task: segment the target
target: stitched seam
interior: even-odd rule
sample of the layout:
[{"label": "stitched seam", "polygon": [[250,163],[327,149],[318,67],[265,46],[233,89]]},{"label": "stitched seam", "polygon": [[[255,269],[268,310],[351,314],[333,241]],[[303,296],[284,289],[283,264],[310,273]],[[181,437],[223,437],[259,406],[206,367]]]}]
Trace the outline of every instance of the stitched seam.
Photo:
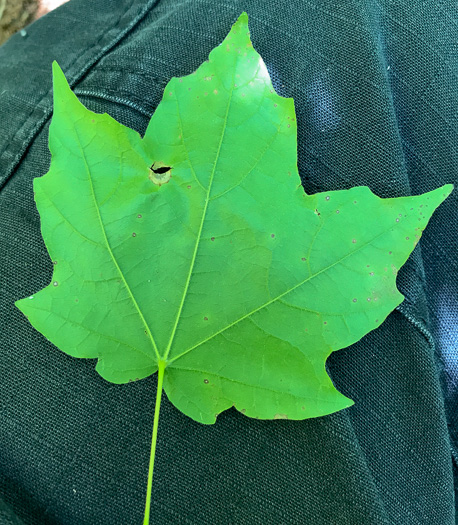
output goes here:
[{"label": "stitched seam", "polygon": [[142,105],[137,103],[136,100],[141,100],[137,98],[132,96],[130,99],[118,96],[110,89],[104,88],[103,93],[102,91],[98,92],[94,90],[84,89],[77,89],[73,90],[75,94],[81,96],[91,98],[96,98],[109,101],[115,103],[120,104],[135,110],[141,114],[147,117],[151,117],[152,111],[147,109]]}]

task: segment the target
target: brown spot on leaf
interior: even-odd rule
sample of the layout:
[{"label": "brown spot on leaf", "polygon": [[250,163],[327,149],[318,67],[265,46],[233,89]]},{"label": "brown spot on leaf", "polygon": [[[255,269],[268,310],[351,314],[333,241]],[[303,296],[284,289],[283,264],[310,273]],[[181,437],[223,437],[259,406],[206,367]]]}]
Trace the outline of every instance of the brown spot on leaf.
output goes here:
[{"label": "brown spot on leaf", "polygon": [[288,419],[288,416],[289,415],[285,414],[278,413],[274,415],[274,419]]}]

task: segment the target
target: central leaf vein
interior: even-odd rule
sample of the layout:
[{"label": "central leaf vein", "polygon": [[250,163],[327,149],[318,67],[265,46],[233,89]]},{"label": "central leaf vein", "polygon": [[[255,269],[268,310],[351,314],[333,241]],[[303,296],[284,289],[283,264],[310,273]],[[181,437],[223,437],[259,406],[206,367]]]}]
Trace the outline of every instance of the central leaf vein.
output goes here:
[{"label": "central leaf vein", "polygon": [[162,359],[166,361],[173,343],[186,298],[195,264],[207,212],[213,182],[220,154],[221,149],[226,131],[228,118],[231,104],[234,87],[234,79],[233,77],[230,91],[220,139],[208,185],[201,221],[195,244],[192,258],[180,305],[177,313],[171,335],[166,350]]}]

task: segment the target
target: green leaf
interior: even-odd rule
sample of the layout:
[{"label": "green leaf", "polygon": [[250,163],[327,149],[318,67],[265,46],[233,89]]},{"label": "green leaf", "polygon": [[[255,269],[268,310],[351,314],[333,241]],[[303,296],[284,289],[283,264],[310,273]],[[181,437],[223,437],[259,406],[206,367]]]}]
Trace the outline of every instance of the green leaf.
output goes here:
[{"label": "green leaf", "polygon": [[170,80],[143,138],[105,114],[100,115],[87,110],[72,93],[60,68],[54,63],[54,114],[48,138],[53,160],[48,174],[33,181],[44,240],[55,266],[51,283],[33,296],[15,302],[34,327],[61,350],[77,358],[98,358],[96,369],[108,382],[121,383],[144,378],[162,368],[164,388],[170,401],[185,414],[202,423],[213,423],[217,415],[233,405],[249,417],[302,419],[330,414],[354,403],[336,390],[326,373],[325,362],[331,352],[347,347],[381,324],[403,298],[396,286],[396,274],[416,245],[434,210],[452,190],[451,184],[416,197],[379,199],[366,187],[306,195],[301,187],[297,164],[294,100],[276,95],[265,64],[250,42],[246,13],[242,14],[222,44],[214,49],[194,74]]}]

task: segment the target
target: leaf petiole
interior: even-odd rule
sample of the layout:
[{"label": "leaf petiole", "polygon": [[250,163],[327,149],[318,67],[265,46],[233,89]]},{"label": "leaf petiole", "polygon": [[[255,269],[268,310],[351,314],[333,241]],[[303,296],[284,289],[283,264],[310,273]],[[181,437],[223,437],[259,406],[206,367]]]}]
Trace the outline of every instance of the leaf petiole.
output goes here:
[{"label": "leaf petiole", "polygon": [[152,437],[150,457],[148,477],[145,508],[143,525],[149,525],[152,485],[155,455],[160,409],[162,393],[164,374],[166,362],[161,360],[158,363],[158,374],[156,398],[154,415],[154,419]]}]

